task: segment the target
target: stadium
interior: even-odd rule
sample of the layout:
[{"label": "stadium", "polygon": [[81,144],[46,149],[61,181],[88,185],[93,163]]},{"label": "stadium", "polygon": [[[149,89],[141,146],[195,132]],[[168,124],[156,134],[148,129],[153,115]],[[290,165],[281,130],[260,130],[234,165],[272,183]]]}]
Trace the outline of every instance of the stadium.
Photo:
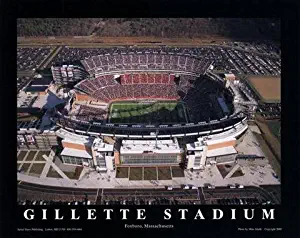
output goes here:
[{"label": "stadium", "polygon": [[[212,150],[219,150],[217,154],[212,152],[213,156],[219,155],[236,154],[234,149],[235,141],[234,135],[238,135],[246,130],[245,115],[234,107],[234,92],[227,86],[222,78],[210,72],[214,62],[209,61],[204,57],[185,54],[143,52],[127,53],[98,55],[81,60],[81,64],[77,70],[85,71],[83,80],[75,77],[74,66],[52,67],[53,76],[55,81],[64,84],[72,82],[73,84],[68,101],[64,107],[56,110],[53,120],[61,129],[57,132],[58,136],[64,134],[79,136],[79,145],[72,145],[72,139],[60,136],[68,142],[62,144],[64,150],[61,155],[64,163],[86,164],[96,167],[100,170],[114,169],[118,166],[168,165],[173,166],[181,164],[194,169],[205,168],[206,152],[210,152],[205,141],[209,140],[209,144],[215,144]],[[191,151],[187,151],[194,162],[183,161],[184,148],[180,146],[178,140],[189,138],[199,144]],[[114,146],[107,151],[94,148],[94,144],[101,144],[105,147],[104,137],[109,139]],[[82,155],[83,159],[75,156],[81,149],[85,151]],[[99,153],[99,159],[92,159],[97,152],[93,153],[93,149]],[[94,142],[84,142],[91,138],[97,138]],[[105,159],[105,153],[110,155]]]},{"label": "stadium", "polygon": [[178,134],[185,136],[190,133],[205,131],[220,127],[219,129],[237,121],[239,116],[234,114],[233,97],[232,92],[225,88],[224,81],[204,74],[212,62],[202,61],[197,58],[177,55],[143,54],[133,54],[125,55],[119,54],[112,56],[95,56],[81,61],[89,73],[89,77],[81,81],[74,86],[75,91],[69,103],[69,110],[63,113],[58,112],[60,125],[86,134],[97,133],[109,136],[120,137],[153,138],[162,136],[179,137]]}]

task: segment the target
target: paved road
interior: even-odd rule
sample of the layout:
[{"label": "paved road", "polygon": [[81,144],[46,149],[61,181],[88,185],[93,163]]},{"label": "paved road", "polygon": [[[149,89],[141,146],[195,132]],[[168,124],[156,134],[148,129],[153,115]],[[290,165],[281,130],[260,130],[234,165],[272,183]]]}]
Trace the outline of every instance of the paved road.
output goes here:
[{"label": "paved road", "polygon": [[242,189],[237,189],[239,188],[232,189],[225,187],[218,187],[214,189],[203,188],[201,187],[196,190],[184,190],[180,188],[175,188],[169,192],[163,188],[139,189],[127,189],[129,188],[121,189],[91,189],[71,188],[48,186],[27,183],[23,182],[19,182],[18,187],[19,191],[28,191],[41,192],[41,196],[44,194],[50,194],[67,195],[83,195],[96,196],[96,204],[100,204],[103,199],[112,197],[116,198],[123,198],[127,197],[136,198],[163,198],[172,199],[176,198],[190,200],[197,200],[202,204],[206,204],[207,199],[217,199],[221,197],[227,197],[230,195],[239,195],[239,197],[250,197],[254,195],[258,195],[264,200],[269,200],[275,203],[280,203],[280,193],[278,193],[278,188],[280,191],[280,186],[273,186],[269,185],[261,187],[248,186]]},{"label": "paved road", "polygon": [[244,186],[246,187],[242,189],[236,188],[232,189],[224,187],[218,187],[214,189],[212,189],[204,188],[203,191],[209,195],[210,195],[210,199],[218,198],[222,197],[225,198],[229,195],[230,196],[234,194],[244,198],[248,197],[252,197],[253,195],[260,196],[261,200],[269,200],[273,202],[274,203],[279,204],[280,202],[279,200],[265,189],[261,187],[251,186]]},{"label": "paved road", "polygon": [[62,187],[46,186],[42,185],[34,184],[23,182],[22,182],[18,184],[18,189],[20,189],[30,191],[34,191],[44,193],[48,193],[64,195],[86,195],[84,194],[91,195],[97,195],[97,189],[82,189],[78,188],[78,189]]}]

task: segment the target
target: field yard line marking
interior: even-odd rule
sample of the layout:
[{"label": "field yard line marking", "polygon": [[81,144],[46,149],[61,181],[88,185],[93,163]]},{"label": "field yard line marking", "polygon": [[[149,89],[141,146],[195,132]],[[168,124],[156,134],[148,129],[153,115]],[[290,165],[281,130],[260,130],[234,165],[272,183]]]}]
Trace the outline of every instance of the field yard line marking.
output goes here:
[{"label": "field yard line marking", "polygon": [[37,150],[37,151],[33,158],[32,162],[34,162],[37,157],[38,153],[39,155],[40,150]]},{"label": "field yard line marking", "polygon": [[18,170],[20,170],[22,168],[23,164],[24,163],[19,163]]}]

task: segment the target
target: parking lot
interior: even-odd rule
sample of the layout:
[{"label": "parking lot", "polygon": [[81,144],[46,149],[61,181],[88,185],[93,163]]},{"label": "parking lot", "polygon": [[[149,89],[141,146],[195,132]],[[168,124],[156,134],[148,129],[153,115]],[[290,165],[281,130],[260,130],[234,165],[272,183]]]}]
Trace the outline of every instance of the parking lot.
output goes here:
[{"label": "parking lot", "polygon": [[[173,47],[163,47],[163,46],[154,48],[140,47],[130,47],[126,46],[122,47],[100,48],[79,48],[63,47],[59,53],[54,57],[51,63],[52,65],[57,64],[68,63],[70,64],[83,59],[98,55],[112,54],[128,54],[131,52],[148,52],[163,53],[167,51],[173,54],[176,53],[182,54],[197,55],[202,57],[207,61],[213,61],[214,71],[219,72],[230,72],[242,75],[281,75],[281,60],[279,56],[276,52],[278,47],[265,44],[261,44],[261,46],[254,44],[245,45],[241,44],[237,47],[234,45],[227,44],[227,45],[212,46],[183,48]],[[267,49],[270,49],[269,53]]]},{"label": "parking lot", "polygon": [[31,70],[39,67],[39,66],[46,58],[50,53],[52,48],[48,47],[35,47],[33,48],[17,48],[17,70],[19,71],[24,70]]},{"label": "parking lot", "polygon": [[[244,188],[234,188],[218,187],[214,189],[203,188],[203,194],[206,204],[232,205],[247,205],[270,204],[280,204],[280,200],[273,196],[264,186],[260,187],[249,186]],[[273,189],[277,188],[277,192],[280,191],[280,185],[273,185]],[[279,194],[280,197],[280,193]]]}]

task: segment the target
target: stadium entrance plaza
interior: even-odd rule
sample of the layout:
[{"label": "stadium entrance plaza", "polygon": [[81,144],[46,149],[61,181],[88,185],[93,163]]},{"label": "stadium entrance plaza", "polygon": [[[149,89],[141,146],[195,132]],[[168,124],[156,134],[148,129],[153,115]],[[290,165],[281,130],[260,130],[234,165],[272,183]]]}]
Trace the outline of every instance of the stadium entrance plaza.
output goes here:
[{"label": "stadium entrance plaza", "polygon": [[[51,151],[41,152],[35,150],[34,152],[30,151],[26,152],[22,151],[18,151],[18,160],[19,168],[27,164],[27,171],[18,171],[18,180],[30,183],[34,183],[44,185],[64,187],[91,188],[151,188],[168,186],[179,187],[184,184],[194,185],[199,187],[207,184],[211,184],[217,186],[226,186],[230,184],[254,185],[255,186],[267,184],[281,184],[274,176],[274,170],[268,162],[260,163],[234,163],[208,165],[203,171],[184,171],[184,177],[177,177],[183,175],[175,175],[174,171],[179,167],[162,166],[163,168],[157,166],[157,179],[163,179],[166,174],[160,177],[159,173],[165,173],[166,168],[170,168],[173,174],[172,179],[166,180],[141,180],[145,175],[149,176],[149,170],[156,168],[155,166],[149,167],[140,168],[143,173],[141,178],[135,174],[130,176],[130,172],[123,172],[121,178],[117,178],[116,171],[108,171],[104,173],[97,173],[94,169],[87,167],[83,167],[77,177],[70,177],[68,173],[70,173],[69,168],[76,168],[76,166],[66,166],[57,158],[54,163],[55,153]],[[254,133],[261,133],[257,127],[251,127],[240,140],[236,148],[240,154],[251,152],[259,156],[264,155],[256,138]],[[42,164],[43,168],[39,170],[39,174],[30,171],[34,164]],[[56,171],[59,176],[49,176],[50,169]],[[127,171],[128,167],[123,167],[123,171]],[[232,167],[227,172],[225,167]],[[130,169],[136,173],[137,171],[131,167]],[[242,171],[241,175],[237,171]],[[43,160],[39,157],[43,156]]]},{"label": "stadium entrance plaza", "polygon": [[237,183],[245,185],[257,185],[255,186],[266,184],[281,184],[272,174],[273,171],[270,165],[267,165],[262,167],[258,166],[254,167],[242,167],[245,176],[223,179],[223,178],[218,170],[216,165],[199,172],[184,172],[186,177],[180,178],[174,178],[171,180],[158,180],[156,185],[155,185],[149,181],[136,180],[131,180],[124,178],[115,178],[115,172],[108,172],[104,174],[93,171],[89,173],[85,168],[82,172],[83,176],[77,180],[73,180],[62,178],[56,178],[42,177],[40,178],[18,173],[18,180],[30,183],[34,183],[43,185],[65,187],[90,188],[152,188],[171,185],[175,187],[179,187],[183,184],[189,184],[197,186],[203,186],[208,183],[217,186],[226,186],[229,184]]}]

